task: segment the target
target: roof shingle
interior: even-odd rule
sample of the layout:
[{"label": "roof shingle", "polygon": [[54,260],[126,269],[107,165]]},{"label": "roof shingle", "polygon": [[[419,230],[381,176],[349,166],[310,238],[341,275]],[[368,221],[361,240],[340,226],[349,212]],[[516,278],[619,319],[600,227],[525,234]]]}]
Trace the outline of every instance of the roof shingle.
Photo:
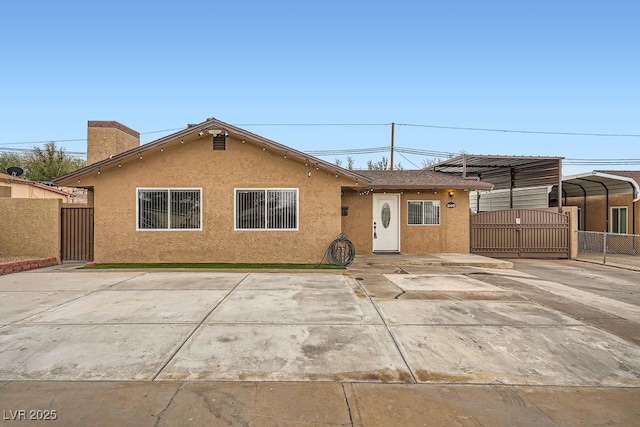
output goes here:
[{"label": "roof shingle", "polygon": [[368,170],[358,171],[358,173],[372,180],[371,187],[375,189],[448,189],[489,190],[493,188],[493,184],[473,179],[465,179],[452,174],[427,170]]}]

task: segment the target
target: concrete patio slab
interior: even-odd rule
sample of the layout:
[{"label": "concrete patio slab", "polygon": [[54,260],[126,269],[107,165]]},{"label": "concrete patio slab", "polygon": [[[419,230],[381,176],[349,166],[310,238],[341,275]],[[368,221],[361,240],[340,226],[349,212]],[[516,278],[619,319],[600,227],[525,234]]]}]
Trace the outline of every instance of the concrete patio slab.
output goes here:
[{"label": "concrete patio slab", "polygon": [[230,290],[243,280],[247,275],[247,273],[205,272],[172,272],[168,274],[165,272],[147,272],[115,286],[111,289],[124,290]]},{"label": "concrete patio slab", "polygon": [[236,290],[206,319],[205,323],[253,323],[286,324],[368,324],[383,323],[369,299],[355,294],[351,289],[301,289],[295,286],[294,289],[264,290]]},{"label": "concrete patio slab", "polygon": [[281,427],[316,426],[352,426],[349,411],[341,383],[335,383],[197,383],[186,383],[177,393],[159,419],[158,426],[180,426],[184,425],[203,426],[277,426]]},{"label": "concrete patio slab", "polygon": [[445,275],[419,274],[384,274],[385,277],[404,291],[463,291],[467,292],[476,291],[504,291],[504,289],[491,285],[485,282],[462,275],[455,274]]},{"label": "concrete patio slab", "polygon": [[288,290],[295,289],[339,289],[350,288],[357,285],[351,278],[345,275],[344,271],[338,270],[334,273],[324,273],[312,270],[306,273],[252,273],[238,286],[238,290],[275,290],[284,289]]},{"label": "concrete patio slab", "polygon": [[621,387],[638,386],[640,379],[640,348],[611,334],[589,326],[565,327],[502,327],[480,326],[420,326],[403,325],[391,327],[405,357],[420,382],[467,383],[490,383],[530,385],[591,386],[608,386]]},{"label": "concrete patio slab", "polygon": [[95,323],[185,323],[201,321],[224,297],[229,291],[206,290],[186,291],[109,291],[96,292],[35,316],[26,321],[33,323],[90,324]]},{"label": "concrete patio slab", "polygon": [[546,309],[536,304],[525,302],[459,301],[393,300],[388,301],[377,301],[376,303],[387,323],[392,324],[415,325],[481,325],[504,326],[524,326],[585,325],[583,323],[553,310]]},{"label": "concrete patio slab", "polygon": [[57,272],[38,272],[38,269],[33,271],[23,272],[0,276],[0,291],[33,291],[70,290],[93,290],[106,288],[125,281],[145,273],[135,272],[101,272],[77,271],[65,273]]},{"label": "concrete patio slab", "polygon": [[637,425],[640,414],[640,389],[556,387],[537,387],[454,385],[410,385],[353,383],[344,385],[354,425],[361,426],[393,427],[400,426],[493,426],[497,427],[526,426],[583,426],[604,425],[627,426]]},{"label": "concrete patio slab", "polygon": [[411,377],[385,326],[267,325],[236,325],[202,325],[180,350],[157,378],[164,380],[182,379],[187,380],[235,381],[372,381],[395,382],[411,381]]},{"label": "concrete patio slab", "polygon": [[23,379],[38,380],[151,380],[182,343],[194,327],[193,325],[157,325],[141,324],[131,325],[122,324],[116,325],[14,325],[0,329],[0,380],[19,380]]},{"label": "concrete patio slab", "polygon": [[41,292],[43,291],[17,292],[13,291],[11,292],[0,292],[0,322],[0,326],[24,319],[31,316],[79,297],[85,294],[85,291],[63,291]]}]

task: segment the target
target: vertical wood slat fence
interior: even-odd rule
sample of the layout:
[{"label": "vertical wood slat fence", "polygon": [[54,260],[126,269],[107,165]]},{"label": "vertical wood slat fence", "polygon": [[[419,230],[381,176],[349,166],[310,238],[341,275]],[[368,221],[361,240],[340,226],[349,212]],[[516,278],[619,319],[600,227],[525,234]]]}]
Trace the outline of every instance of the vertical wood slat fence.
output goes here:
[{"label": "vertical wood slat fence", "polygon": [[509,209],[511,210],[491,211],[471,215],[470,234],[470,253],[493,257],[554,258],[570,258],[570,239],[569,216],[565,214],[533,209]]},{"label": "vertical wood slat fence", "polygon": [[89,261],[93,260],[94,254],[94,207],[61,207],[61,257],[62,261]]}]

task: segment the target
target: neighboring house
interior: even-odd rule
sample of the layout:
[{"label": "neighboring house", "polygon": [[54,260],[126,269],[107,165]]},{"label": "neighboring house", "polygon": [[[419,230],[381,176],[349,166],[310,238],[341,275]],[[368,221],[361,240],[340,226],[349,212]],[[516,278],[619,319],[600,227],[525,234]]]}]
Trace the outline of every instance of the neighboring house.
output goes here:
[{"label": "neighboring house", "polygon": [[[640,199],[640,171],[597,170],[590,173],[574,175],[563,178],[563,205],[577,206],[579,210],[579,230],[631,234],[638,234],[640,223],[640,211],[637,207]],[[557,189],[553,188],[550,194],[551,205],[557,204]]]},{"label": "neighboring house", "polygon": [[88,123],[88,166],[55,180],[55,184],[87,188],[89,204],[94,206],[95,262],[282,262],[315,263],[321,260],[327,248],[340,233],[346,233],[355,246],[357,253],[384,252],[422,253],[437,252],[469,252],[469,190],[489,190],[493,185],[474,179],[470,180],[434,171],[356,171],[348,170],[215,119],[208,120],[140,147],[138,133],[116,122],[92,121]]},{"label": "neighboring house", "polygon": [[40,199],[44,198],[49,199],[53,198],[58,199],[62,199],[64,203],[73,203],[76,197],[72,192],[37,182],[31,181],[3,173],[0,173],[0,198],[36,198]]},{"label": "neighboring house", "polygon": [[[640,229],[640,210],[637,205],[640,198],[640,171],[595,170],[591,172],[562,177],[562,206],[578,206],[578,230],[633,234],[637,234]],[[513,208],[539,209],[557,206],[558,201],[557,186],[515,188],[512,194]],[[494,190],[490,191],[470,192],[470,200],[472,211],[485,211],[509,209],[510,197],[509,190]]]}]

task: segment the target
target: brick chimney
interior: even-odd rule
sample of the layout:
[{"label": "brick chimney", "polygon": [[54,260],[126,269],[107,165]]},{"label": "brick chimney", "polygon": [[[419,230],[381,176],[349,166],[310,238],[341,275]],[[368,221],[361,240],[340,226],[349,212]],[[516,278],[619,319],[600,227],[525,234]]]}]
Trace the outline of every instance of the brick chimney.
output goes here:
[{"label": "brick chimney", "polygon": [[88,121],[87,138],[87,165],[90,165],[139,146],[140,144],[140,136],[139,132],[133,130],[115,121]]}]

